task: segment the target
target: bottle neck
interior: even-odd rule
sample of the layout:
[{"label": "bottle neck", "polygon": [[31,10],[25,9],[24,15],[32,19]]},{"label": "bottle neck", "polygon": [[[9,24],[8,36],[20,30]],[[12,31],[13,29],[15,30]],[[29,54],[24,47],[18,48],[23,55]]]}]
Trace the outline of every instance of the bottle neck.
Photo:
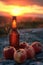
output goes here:
[{"label": "bottle neck", "polygon": [[13,20],[11,26],[13,28],[17,28],[17,21],[15,20]]},{"label": "bottle neck", "polygon": [[17,31],[17,28],[12,28],[13,31]]}]

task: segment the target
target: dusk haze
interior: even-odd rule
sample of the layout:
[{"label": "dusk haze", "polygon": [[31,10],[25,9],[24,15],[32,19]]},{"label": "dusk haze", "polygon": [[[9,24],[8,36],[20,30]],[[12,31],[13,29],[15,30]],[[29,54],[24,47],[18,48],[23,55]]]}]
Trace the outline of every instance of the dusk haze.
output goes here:
[{"label": "dusk haze", "polygon": [[0,13],[2,11],[3,12],[7,12],[13,16],[28,16],[26,17],[30,16],[34,16],[38,17],[36,16],[43,17],[43,0],[0,0]]}]

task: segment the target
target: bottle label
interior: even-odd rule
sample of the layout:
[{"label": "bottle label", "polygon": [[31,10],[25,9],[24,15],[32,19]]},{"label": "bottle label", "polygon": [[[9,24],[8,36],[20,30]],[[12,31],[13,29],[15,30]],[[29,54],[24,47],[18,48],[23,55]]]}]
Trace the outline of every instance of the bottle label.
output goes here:
[{"label": "bottle label", "polygon": [[13,46],[18,46],[19,44],[19,37],[17,33],[16,32],[12,32],[10,36],[10,45]]}]

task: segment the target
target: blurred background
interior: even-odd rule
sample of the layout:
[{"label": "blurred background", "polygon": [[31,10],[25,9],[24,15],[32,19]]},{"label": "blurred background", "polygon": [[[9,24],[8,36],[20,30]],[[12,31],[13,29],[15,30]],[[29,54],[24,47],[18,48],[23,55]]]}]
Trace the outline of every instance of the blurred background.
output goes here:
[{"label": "blurred background", "polygon": [[[19,29],[23,29],[36,28],[43,28],[43,17],[34,17],[30,16],[32,17],[28,16],[30,17],[22,16],[16,16],[17,21],[16,19],[17,23],[18,30]],[[11,28],[11,25],[13,16],[11,15],[7,12],[0,12],[1,13],[0,16],[0,34],[8,34]]]}]

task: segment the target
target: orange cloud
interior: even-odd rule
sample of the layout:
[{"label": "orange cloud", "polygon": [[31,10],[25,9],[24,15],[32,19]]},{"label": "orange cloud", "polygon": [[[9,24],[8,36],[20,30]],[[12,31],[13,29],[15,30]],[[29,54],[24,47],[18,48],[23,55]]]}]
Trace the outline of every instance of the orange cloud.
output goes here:
[{"label": "orange cloud", "polygon": [[30,5],[34,5],[34,4],[38,5],[43,6],[43,0],[0,0],[2,2],[3,2],[8,5],[22,5],[20,6],[25,5],[23,6]]},{"label": "orange cloud", "polygon": [[11,15],[20,16],[18,15],[23,15],[27,13],[30,14],[35,14],[33,13],[38,14],[43,14],[43,7],[36,5],[34,5],[30,6],[32,5],[24,6],[20,6],[8,5],[3,4],[5,3],[0,2],[0,11],[2,11],[10,13]]}]

